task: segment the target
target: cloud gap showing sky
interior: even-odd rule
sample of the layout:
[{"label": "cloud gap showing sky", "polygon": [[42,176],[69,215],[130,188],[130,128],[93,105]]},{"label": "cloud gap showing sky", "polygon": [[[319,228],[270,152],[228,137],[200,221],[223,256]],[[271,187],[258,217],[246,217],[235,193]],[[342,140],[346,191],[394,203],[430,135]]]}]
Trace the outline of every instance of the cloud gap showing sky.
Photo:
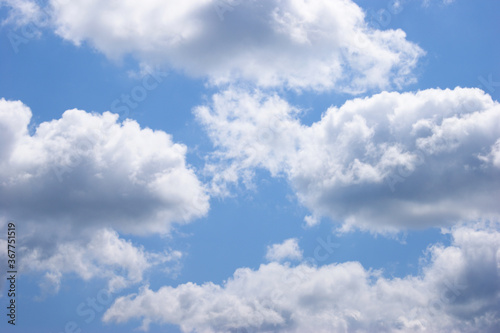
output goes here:
[{"label": "cloud gap showing sky", "polygon": [[[114,294],[96,322],[90,323],[95,331],[140,329],[153,332],[175,327],[181,332],[496,332],[500,330],[500,104],[495,99],[499,72],[478,73],[478,86],[420,86],[419,79],[429,62],[442,63],[444,50],[424,49],[420,44],[435,37],[418,35],[411,23],[397,21],[409,12],[429,13],[425,24],[432,24],[432,13],[456,13],[461,1],[385,1],[377,14],[394,18],[394,24],[373,25],[373,10],[364,10],[362,0],[210,0],[166,1],[0,0],[3,41],[1,52],[9,53],[8,66],[23,66],[19,53],[29,53],[29,43],[45,44],[47,35],[56,36],[59,44],[96,56],[126,72],[138,85],[125,91],[131,94],[144,90],[148,111],[123,115],[75,106],[36,124],[35,115],[54,115],[54,110],[37,109],[36,98],[45,93],[72,104],[72,99],[49,89],[61,73],[35,77],[45,84],[30,92],[32,106],[16,92],[0,96],[0,230],[14,220],[19,226],[20,274],[35,277],[29,297],[43,305],[48,300],[68,301],[63,292],[79,287],[70,277]],[[242,215],[223,235],[229,239],[242,230],[237,224],[269,224],[269,235],[249,235],[247,240],[261,247],[262,259],[257,267],[245,254],[237,267],[220,262],[211,269],[231,273],[223,282],[206,281],[204,272],[198,272],[197,282],[182,280],[183,266],[193,252],[199,255],[195,262],[213,261],[216,246],[232,252],[231,243],[193,244],[185,230],[217,232],[197,225],[217,225],[213,210],[246,208],[256,195],[264,201],[274,194],[265,193],[263,181],[269,189],[286,182],[291,195],[258,207],[270,215],[284,205],[295,206],[294,212],[282,210],[282,219],[303,226],[297,233],[273,229],[272,222]],[[399,236],[416,231],[440,230],[443,242],[431,240],[417,262],[402,263],[417,267],[415,273],[395,277],[367,261],[323,262],[307,256],[306,247],[319,224],[332,226],[328,236],[365,233],[402,242]],[[180,88],[186,96],[197,96],[189,110],[168,99],[157,99],[144,88],[144,79],[160,70],[166,81],[171,70],[184,80],[203,80],[203,88]],[[300,102],[319,97],[335,101],[307,121]],[[193,133],[192,144],[185,144],[163,128],[173,119]],[[122,87],[121,78],[105,77],[94,70],[88,74],[103,78],[103,89]],[[1,274],[5,273],[7,239],[0,233]],[[5,64],[0,70],[12,87],[21,85]],[[338,246],[316,239],[330,258]],[[478,63],[494,54],[486,48],[475,53]],[[65,324],[55,320],[42,329],[60,331]],[[484,33],[484,45],[493,41],[492,32]],[[171,285],[171,279],[179,276],[182,282]],[[165,93],[159,83],[154,93]]]}]

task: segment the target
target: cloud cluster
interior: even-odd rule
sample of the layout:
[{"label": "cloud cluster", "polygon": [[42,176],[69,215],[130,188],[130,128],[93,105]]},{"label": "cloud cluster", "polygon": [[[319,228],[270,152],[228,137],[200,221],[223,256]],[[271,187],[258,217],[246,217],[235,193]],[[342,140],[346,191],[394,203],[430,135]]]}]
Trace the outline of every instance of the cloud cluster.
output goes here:
[{"label": "cloud cluster", "polygon": [[69,233],[90,229],[106,227],[133,234],[168,233],[173,223],[186,223],[205,214],[209,208],[208,196],[193,171],[185,162],[186,147],[173,142],[170,136],[164,132],[140,128],[136,121],[126,120],[122,123],[117,122],[119,116],[108,112],[101,115],[78,110],[67,110],[60,119],[40,124],[33,135],[28,132],[31,110],[20,102],[0,99],[0,138],[2,142],[0,149],[0,214],[9,219],[22,221],[35,227],[52,228],[54,232]]},{"label": "cloud cluster", "polygon": [[[44,277],[41,282],[42,294],[57,292],[64,274],[75,274],[83,279],[102,278],[108,280],[108,290],[116,290],[142,281],[144,272],[153,267],[169,263],[169,270],[178,268],[179,252],[151,253],[121,238],[115,230],[141,235],[156,233],[167,234],[174,223],[186,223],[206,214],[209,208],[208,195],[192,169],[185,162],[186,146],[172,142],[171,136],[163,132],[140,128],[136,122],[129,120],[119,123],[117,115],[106,112],[102,115],[89,113],[79,110],[67,110],[60,119],[41,123],[31,135],[28,130],[31,116],[31,110],[21,102],[0,99],[0,226],[6,226],[7,220],[18,221],[18,239],[23,246],[18,248],[22,273],[42,273]],[[4,251],[0,251],[0,258],[6,258]],[[0,239],[0,245],[6,240]]]},{"label": "cloud cluster", "polygon": [[152,267],[179,260],[183,255],[178,251],[174,251],[162,253],[153,253],[145,251],[142,247],[136,247],[132,243],[121,238],[114,230],[104,229],[96,231],[94,236],[89,240],[79,239],[72,241],[58,242],[52,250],[39,246],[31,248],[24,246],[19,251],[22,257],[20,272],[38,272],[45,275],[40,283],[43,294],[58,292],[63,275],[70,274],[75,274],[84,280],[96,278],[103,278],[108,280],[108,289],[112,292],[136,283],[142,282],[144,273]]},{"label": "cloud cluster", "polygon": [[200,285],[189,283],[174,287],[163,287],[156,291],[143,287],[138,294],[118,298],[104,316],[105,322],[123,322],[133,319],[142,319],[144,329],[151,323],[169,323],[179,325],[183,332],[334,332],[497,332],[500,327],[500,232],[496,229],[473,226],[461,226],[452,231],[453,240],[450,246],[435,245],[428,247],[428,262],[423,266],[421,275],[401,278],[387,278],[379,271],[367,270],[357,262],[348,262],[317,267],[304,264],[293,266],[273,262],[259,267],[256,271],[246,268],[238,269],[230,279],[222,285],[207,283]]},{"label": "cloud cluster", "polygon": [[[317,122],[307,126],[301,122],[302,111],[268,90],[333,91],[353,94],[399,88],[415,81],[413,70],[425,52],[400,30],[378,30],[368,24],[363,10],[351,0],[249,0],[127,1],[49,0],[44,6],[30,0],[0,0],[0,5],[12,8],[5,23],[49,28],[76,45],[87,44],[115,60],[131,55],[145,68],[170,68],[206,80],[224,90],[213,96],[212,104],[199,106],[193,111],[217,149],[205,169],[213,175],[211,194],[226,194],[228,183],[249,182],[256,168],[268,170],[273,177],[286,177],[301,203],[312,212],[304,221],[311,226],[325,216],[342,225],[341,230],[359,229],[385,233],[411,228],[441,227],[472,220],[500,220],[500,104],[479,89],[429,90],[408,93],[386,92],[328,108]],[[208,193],[185,160],[186,146],[174,143],[167,133],[142,128],[134,121],[118,122],[118,116],[107,112],[101,115],[68,109],[61,118],[40,124],[32,135],[28,130],[32,112],[23,103],[0,99],[0,227],[9,219],[23,221],[22,271],[44,273],[43,288],[58,290],[63,274],[75,274],[85,280],[106,277],[110,291],[141,282],[147,269],[180,259],[181,252],[151,253],[120,237],[118,232],[137,234],[168,233],[174,223],[187,223],[208,213]],[[152,323],[178,324],[184,332],[397,332],[420,331],[443,332],[497,332],[500,328],[500,234],[498,225],[477,224],[452,228],[452,245],[431,245],[420,274],[391,279],[354,261],[317,267],[302,262],[294,267],[288,260],[302,260],[303,254],[295,238],[267,247],[267,263],[254,270],[242,267],[223,285],[186,283],[153,291],[146,285],[136,294],[118,298],[102,319],[108,323],[141,319],[144,330]]]},{"label": "cloud cluster", "polygon": [[279,262],[285,260],[301,260],[303,255],[302,251],[299,246],[297,238],[286,239],[282,244],[275,244],[268,246],[266,254],[266,259],[270,261],[275,261]]},{"label": "cloud cluster", "polygon": [[497,199],[500,195],[500,169],[498,165],[500,130],[500,104],[479,89],[457,88],[453,90],[430,89],[414,93],[385,92],[367,98],[350,100],[340,107],[331,107],[323,114],[321,119],[308,127],[300,122],[300,111],[276,95],[230,89],[213,96],[212,104],[195,108],[195,114],[206,130],[216,148],[215,163],[207,168],[214,173],[214,191],[223,193],[225,184],[237,181],[249,170],[265,168],[274,176],[282,175],[288,178],[301,202],[312,211],[313,215],[305,220],[312,225],[324,215],[342,224],[345,230],[354,227],[384,232],[410,228],[451,225],[457,222],[487,218],[498,219],[500,212]]},{"label": "cloud cluster", "polygon": [[[51,0],[44,11],[48,16],[49,25],[63,38],[77,45],[87,43],[111,58],[119,58],[130,53],[142,62],[151,65],[164,65],[200,77],[207,77],[213,84],[222,84],[241,80],[265,87],[286,87],[294,89],[335,90],[357,93],[372,89],[400,87],[414,80],[412,70],[424,52],[417,45],[407,41],[403,30],[377,30],[369,27],[365,20],[365,12],[351,0],[325,0],[247,1],[193,0],[181,2],[147,0],[139,2],[109,1],[75,1]],[[25,12],[29,2],[24,0],[8,2],[17,12]]]}]

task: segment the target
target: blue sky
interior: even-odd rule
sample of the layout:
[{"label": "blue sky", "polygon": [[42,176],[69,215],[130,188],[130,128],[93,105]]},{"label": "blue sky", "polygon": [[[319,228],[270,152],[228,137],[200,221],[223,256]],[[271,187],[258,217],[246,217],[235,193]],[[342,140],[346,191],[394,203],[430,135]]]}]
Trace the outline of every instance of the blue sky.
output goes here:
[{"label": "blue sky", "polygon": [[[185,1],[182,6],[167,1],[119,2],[0,0],[0,176],[0,256],[2,277],[7,272],[7,222],[15,221],[17,232],[16,328],[2,315],[1,332],[124,332],[139,329],[155,332],[407,332],[431,331],[496,332],[500,327],[500,192],[500,47],[497,41],[499,3],[495,1],[433,0],[369,1]],[[7,284],[3,277],[0,303],[8,305]]]}]

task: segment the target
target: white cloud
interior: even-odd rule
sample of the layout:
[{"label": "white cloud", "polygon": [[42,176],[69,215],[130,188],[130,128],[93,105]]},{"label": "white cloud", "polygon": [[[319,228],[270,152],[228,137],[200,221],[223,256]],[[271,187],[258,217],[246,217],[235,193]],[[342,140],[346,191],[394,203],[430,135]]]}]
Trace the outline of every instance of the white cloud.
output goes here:
[{"label": "white cloud", "polygon": [[215,174],[213,192],[225,194],[227,184],[234,183],[250,170],[261,168],[269,170],[273,176],[284,176],[288,178],[300,201],[313,212],[313,218],[305,219],[312,223],[324,215],[343,225],[343,231],[353,227],[383,232],[389,232],[407,228],[420,228],[451,225],[456,222],[488,218],[498,220],[500,211],[496,197],[500,197],[500,174],[496,164],[496,143],[500,138],[500,104],[479,89],[457,88],[453,90],[430,89],[414,93],[386,92],[366,98],[347,101],[342,107],[330,107],[318,121],[307,127],[300,122],[300,112],[277,95],[231,89],[215,95],[211,105],[195,108],[195,114],[206,130],[216,148],[213,162],[206,170]]},{"label": "white cloud", "polygon": [[118,115],[107,112],[101,115],[87,113],[80,110],[67,110],[60,119],[42,123],[37,127],[35,135],[30,135],[27,128],[32,113],[23,103],[0,99],[0,123],[2,144],[0,150],[0,216],[34,225],[33,233],[50,227],[55,234],[62,233],[68,234],[96,228],[109,227],[119,231],[137,234],[167,233],[174,223],[186,223],[205,214],[209,210],[208,196],[193,171],[185,162],[186,146],[172,142],[171,136],[164,132],[141,128],[135,121],[126,120],[122,123],[117,123]]},{"label": "white cloud", "polygon": [[134,319],[142,319],[145,330],[152,323],[167,323],[179,325],[183,332],[237,332],[241,331],[252,332],[477,332],[497,332],[500,327],[500,233],[497,229],[463,226],[452,230],[453,242],[447,247],[437,244],[428,248],[429,262],[422,267],[422,274],[417,276],[410,275],[403,278],[384,278],[379,271],[367,270],[355,261],[316,267],[303,264],[294,267],[273,262],[253,270],[246,268],[238,269],[230,279],[222,285],[207,283],[200,285],[189,283],[173,287],[165,286],[156,291],[144,287],[136,294],[118,298],[103,316],[104,322],[124,322]]},{"label": "white cloud", "polygon": [[213,84],[222,84],[239,80],[249,81],[265,87],[278,87],[285,86],[293,89],[338,90],[356,93],[371,89],[399,87],[415,80],[411,71],[424,53],[417,45],[407,41],[405,33],[400,30],[374,30],[365,21],[365,13],[351,0],[330,0],[242,1],[192,0],[183,2],[148,0],[139,2],[123,1],[51,0],[47,10],[50,14],[52,26],[61,37],[77,45],[88,43],[111,58],[119,58],[130,53],[142,62],[152,66],[162,65],[182,71],[195,76],[208,77]]},{"label": "white cloud", "polygon": [[[7,220],[14,220],[22,231],[18,235],[20,263],[23,274],[35,273],[45,275],[41,283],[42,294],[57,292],[65,275],[75,274],[85,280],[96,278],[106,278],[109,290],[116,290],[142,281],[144,272],[154,266],[168,264],[163,270],[175,275],[179,267],[180,252],[151,253],[119,237],[117,231],[141,235],[156,233],[167,234],[175,223],[187,223],[206,214],[209,208],[208,195],[192,169],[185,162],[186,146],[172,142],[171,136],[163,132],[140,128],[135,121],[127,120],[122,123],[117,122],[118,116],[107,112],[101,115],[87,113],[80,110],[67,110],[60,119],[41,123],[32,136],[28,131],[31,115],[30,109],[21,102],[0,99],[0,215],[0,226],[5,225]],[[6,254],[0,251],[0,259]]]},{"label": "white cloud", "polygon": [[7,24],[11,23],[20,26],[31,24],[38,24],[42,25],[42,19],[43,13],[42,9],[37,2],[30,0],[0,0],[0,8],[5,6],[9,8],[9,13],[8,17],[3,20],[1,24]]},{"label": "white cloud", "polygon": [[286,260],[284,259],[295,260],[301,260],[303,255],[301,250],[298,244],[298,240],[294,238],[285,240],[282,244],[273,244],[272,246],[268,246],[266,254],[266,259],[270,261],[276,261],[278,262]]},{"label": "white cloud", "polygon": [[500,139],[498,139],[491,147],[490,153],[485,156],[479,155],[478,157],[482,160],[486,162],[490,162],[491,163],[498,168],[500,168]]},{"label": "white cloud", "polygon": [[132,243],[121,238],[115,231],[108,229],[96,230],[94,235],[90,240],[80,239],[64,242],[58,242],[52,250],[39,246],[30,248],[23,246],[18,251],[22,256],[21,265],[19,271],[25,273],[39,272],[45,275],[40,283],[44,294],[58,292],[63,274],[75,274],[84,280],[96,278],[103,278],[108,280],[108,289],[113,292],[120,289],[142,281],[144,272],[153,267],[180,259],[181,253],[177,251],[171,251],[171,253],[153,253],[145,251],[142,247],[136,247]]}]

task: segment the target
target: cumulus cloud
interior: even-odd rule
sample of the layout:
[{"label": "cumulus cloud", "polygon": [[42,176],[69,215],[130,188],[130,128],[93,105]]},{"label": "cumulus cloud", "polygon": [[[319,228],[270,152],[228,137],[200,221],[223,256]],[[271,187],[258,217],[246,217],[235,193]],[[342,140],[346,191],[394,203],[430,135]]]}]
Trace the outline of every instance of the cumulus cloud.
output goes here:
[{"label": "cumulus cloud", "polygon": [[272,246],[268,246],[266,254],[266,259],[270,261],[275,261],[279,262],[287,259],[292,260],[301,260],[303,255],[301,250],[298,244],[298,240],[294,238],[285,240],[282,244],[273,244]]},{"label": "cumulus cloud", "polygon": [[242,80],[266,87],[286,87],[294,89],[335,90],[357,93],[370,89],[379,89],[402,86],[415,80],[412,71],[424,51],[416,45],[406,40],[406,34],[401,30],[377,30],[369,27],[365,20],[365,12],[351,0],[331,0],[241,1],[193,0],[181,2],[148,0],[140,2],[108,1],[73,1],[51,0],[44,11],[49,14],[50,24],[57,34],[77,45],[87,43],[111,58],[119,58],[130,53],[141,62],[154,66],[163,65],[200,77],[207,77],[214,85]]},{"label": "cumulus cloud", "polygon": [[142,247],[134,246],[131,242],[120,238],[117,232],[109,229],[103,229],[95,232],[95,236],[88,240],[80,239],[64,242],[59,242],[51,252],[42,247],[31,248],[24,246],[19,249],[22,256],[20,271],[24,273],[38,272],[45,275],[40,283],[43,294],[54,293],[58,292],[62,276],[68,274],[75,274],[84,280],[95,278],[103,278],[108,280],[108,289],[112,292],[143,280],[143,274],[150,268],[169,262],[174,262],[180,259],[182,255],[179,251],[174,251],[162,253],[153,253],[145,251]]},{"label": "cumulus cloud", "polygon": [[451,225],[458,221],[468,221],[483,218],[498,220],[500,211],[496,197],[500,197],[500,172],[498,168],[498,141],[500,137],[500,104],[479,89],[457,88],[453,90],[430,89],[413,93],[384,92],[367,98],[350,100],[340,107],[330,107],[317,122],[307,126],[300,122],[300,111],[278,96],[256,91],[251,93],[231,88],[214,96],[211,105],[197,107],[194,111],[198,120],[205,128],[215,147],[214,162],[207,167],[208,172],[214,172],[213,193],[227,193],[227,184],[234,183],[256,168],[266,169],[274,176],[283,176],[289,180],[299,199],[314,214],[305,220],[314,224],[322,215],[343,224],[343,231],[353,227],[384,232],[396,231],[401,229]]},{"label": "cumulus cloud", "polygon": [[129,120],[119,123],[117,115],[106,112],[101,115],[78,110],[68,110],[58,119],[40,124],[32,136],[28,131],[31,114],[30,109],[19,101],[8,101],[0,99],[0,134],[2,141],[0,149],[0,214],[9,219],[18,220],[42,229],[51,226],[54,232],[68,233],[97,228],[107,227],[133,234],[168,233],[173,223],[186,223],[205,214],[209,208],[208,197],[203,186],[185,160],[186,146],[172,142],[171,136],[162,131],[141,128],[135,121]]},{"label": "cumulus cloud", "polygon": [[207,283],[201,285],[189,283],[173,287],[165,286],[156,291],[144,287],[136,294],[118,298],[105,314],[103,319],[107,322],[125,322],[132,319],[143,319],[143,328],[147,329],[150,323],[167,323],[179,325],[183,332],[325,332],[497,332],[500,327],[500,233],[497,229],[474,226],[462,226],[451,230],[452,242],[449,247],[438,244],[429,247],[427,260],[420,275],[410,275],[403,278],[387,278],[379,271],[365,269],[357,262],[346,262],[319,267],[302,264],[295,266],[275,262],[260,266],[256,271],[246,268],[238,269],[230,279],[222,285]]},{"label": "cumulus cloud", "polygon": [[[20,272],[42,274],[42,295],[57,292],[65,275],[74,274],[85,280],[102,277],[108,281],[108,289],[113,291],[142,281],[144,272],[153,267],[164,266],[164,270],[175,275],[179,267],[180,252],[168,250],[162,253],[151,253],[121,238],[117,231],[139,235],[155,233],[167,234],[174,224],[187,223],[206,214],[209,208],[208,195],[192,169],[185,162],[186,146],[173,142],[171,137],[164,132],[141,128],[135,121],[118,122],[118,115],[107,112],[101,115],[78,110],[67,110],[60,119],[39,124],[33,135],[27,130],[32,115],[30,109],[21,102],[0,99],[0,221],[0,225],[5,227],[8,220],[14,220],[21,231],[18,236],[21,246],[17,249],[22,258]],[[0,259],[6,254],[0,250]],[[0,245],[6,240],[0,239]]]}]

